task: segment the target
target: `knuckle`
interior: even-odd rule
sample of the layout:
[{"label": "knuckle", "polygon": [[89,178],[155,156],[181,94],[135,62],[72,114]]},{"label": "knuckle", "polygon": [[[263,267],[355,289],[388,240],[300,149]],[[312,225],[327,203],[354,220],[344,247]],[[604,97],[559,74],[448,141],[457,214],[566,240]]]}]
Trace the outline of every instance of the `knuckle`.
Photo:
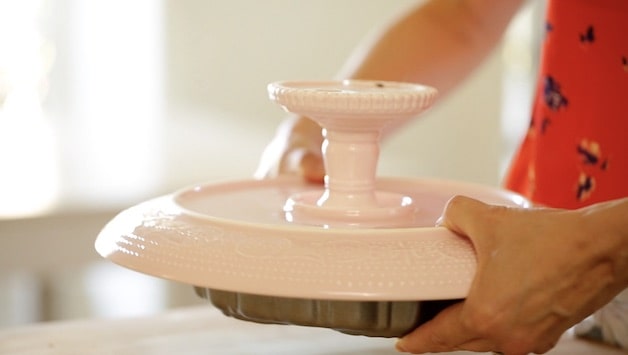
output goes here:
[{"label": "knuckle", "polygon": [[495,347],[507,355],[525,355],[533,352],[540,353],[545,353],[555,346],[556,340],[548,341],[547,333],[536,332],[526,327],[515,327],[509,322],[505,312],[500,311],[500,307],[488,304],[471,307],[464,315],[461,320],[463,327],[470,330],[480,338],[489,340],[497,346]]},{"label": "knuckle", "polygon": [[481,337],[490,337],[495,335],[499,330],[505,328],[497,309],[493,306],[489,304],[483,304],[478,306],[470,307],[468,311],[463,318],[462,321],[463,326],[467,329],[472,330]]},{"label": "knuckle", "polygon": [[446,206],[445,213],[450,212],[457,209],[462,205],[468,202],[469,198],[461,195],[456,195],[452,197],[451,197],[447,203]]}]

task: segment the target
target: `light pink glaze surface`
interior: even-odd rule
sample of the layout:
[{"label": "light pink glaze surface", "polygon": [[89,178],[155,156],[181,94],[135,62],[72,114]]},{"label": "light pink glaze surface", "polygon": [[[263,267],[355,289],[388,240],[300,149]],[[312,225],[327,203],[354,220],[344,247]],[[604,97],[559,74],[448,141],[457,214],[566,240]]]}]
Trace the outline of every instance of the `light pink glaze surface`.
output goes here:
[{"label": "light pink glaze surface", "polygon": [[141,272],[197,286],[228,291],[297,298],[364,301],[425,300],[465,298],[475,271],[475,254],[468,240],[442,228],[433,227],[448,200],[455,195],[467,195],[489,203],[527,207],[527,202],[520,196],[497,189],[478,185],[442,180],[395,178],[379,179],[375,177],[381,131],[386,125],[415,116],[432,105],[436,91],[426,86],[398,83],[362,81],[338,82],[292,82],[274,83],[269,86],[269,96],[286,110],[310,116],[325,128],[324,156],[327,175],[324,186],[307,184],[299,179],[286,177],[261,181],[253,180],[196,186],[140,204],[123,212],[112,220],[97,237],[96,248],[101,255],[119,264]]},{"label": "light pink glaze surface", "polygon": [[525,206],[525,201],[516,195],[483,186],[440,180],[402,179],[381,179],[376,186],[384,190],[401,191],[422,202],[423,207],[416,210],[413,226],[402,228],[330,228],[294,224],[285,220],[281,202],[296,191],[310,191],[319,187],[306,184],[296,179],[282,178],[262,181],[251,180],[194,187],[141,204],[121,213],[104,228],[97,239],[96,248],[101,255],[121,265],[147,274],[194,285],[237,292],[289,297],[352,300],[422,300],[460,298],[465,296],[475,270],[475,255],[469,242],[443,228],[432,227],[448,199],[455,194],[462,194],[493,203]]},{"label": "light pink glaze surface", "polygon": [[375,184],[381,132],[389,125],[412,118],[431,106],[436,96],[436,90],[427,86],[395,82],[346,80],[342,81],[279,82],[268,85],[269,97],[287,111],[297,113],[311,118],[322,126],[324,139],[322,150],[326,174],[324,191],[320,193],[301,193],[290,198],[286,205],[291,220],[305,224],[318,224],[325,222],[330,225],[349,225],[367,227],[401,227],[412,224],[412,211],[417,208],[413,200],[405,196],[403,192],[377,191]]}]

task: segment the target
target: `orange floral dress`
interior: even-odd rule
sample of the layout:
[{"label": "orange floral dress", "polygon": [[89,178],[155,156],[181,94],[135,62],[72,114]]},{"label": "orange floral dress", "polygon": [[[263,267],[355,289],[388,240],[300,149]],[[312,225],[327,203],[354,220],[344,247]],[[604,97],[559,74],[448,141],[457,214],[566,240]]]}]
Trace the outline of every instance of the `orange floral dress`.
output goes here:
[{"label": "orange floral dress", "polygon": [[548,4],[541,64],[529,129],[514,159],[505,182],[506,187],[522,194],[536,203],[552,207],[569,208],[578,208],[594,203],[628,196],[628,0],[550,0]]}]

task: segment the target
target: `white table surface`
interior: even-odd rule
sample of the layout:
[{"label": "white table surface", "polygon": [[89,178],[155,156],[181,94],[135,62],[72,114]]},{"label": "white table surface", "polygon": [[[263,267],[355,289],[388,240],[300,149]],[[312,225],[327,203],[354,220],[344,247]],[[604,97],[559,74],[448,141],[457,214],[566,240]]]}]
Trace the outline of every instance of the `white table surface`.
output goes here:
[{"label": "white table surface", "polygon": [[[347,335],[328,329],[278,325],[264,325],[232,319],[223,315],[219,310],[209,305],[177,309],[152,316],[124,319],[66,321],[36,324],[12,328],[0,329],[0,354],[35,354],[42,355],[61,354],[65,355],[118,354],[140,355],[145,354],[332,354],[347,355],[351,354],[370,355],[397,354],[394,348],[395,339],[375,338]],[[578,355],[617,355],[626,353],[616,349],[573,338],[568,333],[549,354]],[[465,351],[451,354],[467,354]]]}]

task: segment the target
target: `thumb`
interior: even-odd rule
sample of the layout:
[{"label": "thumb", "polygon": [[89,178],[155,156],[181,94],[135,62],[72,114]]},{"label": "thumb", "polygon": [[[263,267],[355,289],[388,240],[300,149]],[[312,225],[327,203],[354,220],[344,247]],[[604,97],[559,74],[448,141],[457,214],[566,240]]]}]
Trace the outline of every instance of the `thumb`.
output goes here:
[{"label": "thumb", "polygon": [[462,236],[468,237],[476,248],[476,252],[480,253],[481,244],[481,240],[491,236],[487,235],[492,230],[491,226],[495,223],[493,210],[499,207],[497,206],[489,205],[475,199],[463,196],[455,196],[449,200],[439,221],[439,224]]}]

